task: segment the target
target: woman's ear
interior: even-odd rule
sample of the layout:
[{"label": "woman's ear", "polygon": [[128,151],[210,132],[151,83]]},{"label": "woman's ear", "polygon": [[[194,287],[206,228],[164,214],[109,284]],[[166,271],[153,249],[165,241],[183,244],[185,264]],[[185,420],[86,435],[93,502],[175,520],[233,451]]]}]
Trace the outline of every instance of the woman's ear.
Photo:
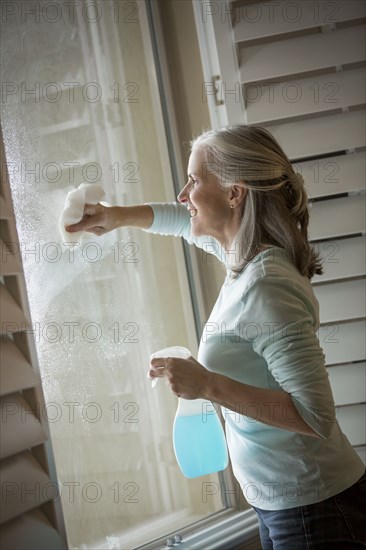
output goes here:
[{"label": "woman's ear", "polygon": [[233,185],[230,190],[230,197],[229,195],[230,200],[235,201],[236,205],[237,206],[238,206],[244,202],[247,191],[247,189],[240,185]]}]

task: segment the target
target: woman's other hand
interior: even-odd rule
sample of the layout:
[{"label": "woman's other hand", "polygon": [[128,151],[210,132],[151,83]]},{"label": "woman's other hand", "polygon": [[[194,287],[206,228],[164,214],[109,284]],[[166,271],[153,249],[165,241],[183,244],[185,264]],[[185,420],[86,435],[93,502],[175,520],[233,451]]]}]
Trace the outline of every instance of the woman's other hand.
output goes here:
[{"label": "woman's other hand", "polygon": [[166,377],[173,393],[178,396],[187,399],[191,399],[204,398],[210,386],[211,377],[215,376],[192,357],[185,359],[172,357],[170,358],[156,358],[151,360],[149,374],[151,378],[160,377],[158,378]]}]

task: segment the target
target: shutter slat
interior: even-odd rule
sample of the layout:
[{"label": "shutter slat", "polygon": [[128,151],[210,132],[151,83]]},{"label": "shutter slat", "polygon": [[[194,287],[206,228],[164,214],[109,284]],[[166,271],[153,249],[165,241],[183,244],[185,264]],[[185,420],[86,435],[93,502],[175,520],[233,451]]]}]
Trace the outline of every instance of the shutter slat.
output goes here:
[{"label": "shutter slat", "polygon": [[355,405],[336,408],[336,415],[341,428],[346,435],[352,445],[364,445],[366,441],[366,405],[362,404],[363,405]]},{"label": "shutter slat", "polygon": [[362,403],[366,401],[366,363],[364,362],[351,364],[341,365],[327,368],[335,402],[338,405],[344,405],[354,403]]},{"label": "shutter slat", "polygon": [[351,192],[365,189],[366,160],[364,152],[358,152],[356,153],[336,156],[309,161],[296,163],[295,167],[302,175],[304,179],[306,188],[309,198],[328,196],[345,192]]},{"label": "shutter slat", "polygon": [[359,361],[364,361],[366,358],[365,343],[366,323],[363,319],[362,321],[358,321],[325,325],[320,326],[318,333],[319,342],[324,352],[326,359],[326,365],[338,364]]},{"label": "shutter slat", "polygon": [[309,115],[342,108],[359,106],[365,104],[366,77],[364,68],[337,72],[321,76],[316,76],[275,83],[260,84],[256,83],[245,86],[243,91],[246,105],[247,121],[252,124],[279,120],[299,116]]},{"label": "shutter slat", "polygon": [[365,44],[365,25],[358,25],[353,27],[303,36],[298,36],[268,43],[251,46],[239,45],[240,77],[242,83],[255,82],[262,80],[270,80],[318,70],[325,70],[332,67],[362,62],[366,59]]},{"label": "shutter slat", "polygon": [[238,5],[235,10],[233,22],[234,30],[234,41],[237,42],[277,36],[286,33],[290,33],[301,30],[310,29],[322,25],[354,20],[366,16],[364,2],[357,0],[351,0],[328,3],[322,2],[313,3],[308,0],[298,0],[294,2],[282,1],[276,1],[272,6],[267,2],[251,2],[247,5]]},{"label": "shutter slat", "polygon": [[10,339],[0,341],[0,394],[1,396],[35,386],[40,383],[39,377],[18,348]]},{"label": "shutter slat", "polygon": [[17,255],[12,252],[0,238],[0,255],[1,253],[0,262],[0,275],[8,275],[17,274],[22,272],[22,266]]},{"label": "shutter slat", "polygon": [[283,123],[279,125],[268,125],[269,130],[279,142],[290,159],[305,159],[305,157],[316,156],[333,152],[337,152],[365,146],[366,122],[365,115],[365,111],[356,111],[346,113],[327,115],[312,119],[307,119],[293,122]]},{"label": "shutter slat", "polygon": [[48,489],[57,482],[52,483],[49,478],[31,452],[27,451],[25,452],[2,460],[0,464],[0,469],[2,500],[2,511],[0,523],[4,523],[30,510],[38,507],[49,499],[54,497]]},{"label": "shutter slat", "polygon": [[0,459],[5,458],[40,444],[46,441],[47,437],[39,421],[29,405],[20,394],[10,394],[12,395],[0,397],[1,432],[0,435]]},{"label": "shutter slat", "polygon": [[366,256],[366,239],[363,235],[359,237],[355,237],[318,243],[315,243],[314,248],[324,260],[323,267],[324,271],[324,275],[315,275],[312,279],[312,283],[332,281],[339,279],[343,279],[362,276],[365,274]]},{"label": "shutter slat", "polygon": [[319,302],[320,310],[320,323],[328,323],[343,320],[348,320],[366,317],[366,283],[364,279],[359,280],[344,281],[326,285],[319,285],[313,288],[315,295]]},{"label": "shutter slat", "polygon": [[22,310],[15,301],[10,294],[4,285],[0,284],[0,295],[2,320],[1,333],[11,333],[32,328],[29,322],[26,318]]},{"label": "shutter slat", "polygon": [[2,526],[0,537],[0,545],[3,550],[50,550],[64,550],[67,548],[58,533],[49,522],[47,518],[42,514],[40,510],[36,509],[12,520]]},{"label": "shutter slat", "polygon": [[359,233],[363,234],[366,229],[366,217],[364,200],[364,195],[359,196],[351,196],[321,201],[313,203],[310,213],[309,230],[309,236],[311,240],[318,240],[355,234]]}]

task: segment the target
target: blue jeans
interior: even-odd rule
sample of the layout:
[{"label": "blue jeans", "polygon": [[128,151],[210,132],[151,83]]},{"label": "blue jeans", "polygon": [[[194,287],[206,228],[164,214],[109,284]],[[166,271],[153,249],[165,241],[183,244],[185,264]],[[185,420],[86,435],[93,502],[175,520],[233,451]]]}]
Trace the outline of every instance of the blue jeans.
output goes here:
[{"label": "blue jeans", "polygon": [[263,550],[348,550],[366,548],[366,473],[353,485],[344,491],[330,498],[318,503],[288,509],[271,511],[254,508],[259,518],[260,537]]}]

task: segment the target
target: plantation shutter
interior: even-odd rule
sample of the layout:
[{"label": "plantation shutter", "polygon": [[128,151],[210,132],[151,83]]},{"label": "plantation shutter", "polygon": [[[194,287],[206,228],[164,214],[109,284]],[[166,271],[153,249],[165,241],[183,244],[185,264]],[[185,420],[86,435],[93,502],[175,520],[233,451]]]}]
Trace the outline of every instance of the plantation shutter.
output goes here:
[{"label": "plantation shutter", "polygon": [[62,549],[67,548],[60,503],[60,490],[57,484],[47,423],[47,413],[44,402],[38,367],[21,258],[21,246],[18,240],[9,184],[7,175],[5,153],[0,133],[1,164],[0,213],[1,235],[1,270],[0,303],[1,307],[0,378],[0,406],[1,416],[0,451],[1,503],[1,517],[0,545],[2,550],[35,549],[39,550]]},{"label": "plantation shutter", "polygon": [[309,197],[310,215],[309,234],[312,242],[323,258],[325,275],[312,278],[314,290],[320,305],[320,321],[319,338],[326,357],[326,363],[337,407],[337,416],[342,429],[364,460],[366,445],[365,302],[365,85],[366,35],[365,31],[366,3],[356,0],[325,2],[296,1],[248,2],[243,0],[208,2],[193,2],[205,77],[202,90],[202,100],[208,102],[213,127],[240,122],[266,127],[277,139],[298,171],[303,175]]}]

